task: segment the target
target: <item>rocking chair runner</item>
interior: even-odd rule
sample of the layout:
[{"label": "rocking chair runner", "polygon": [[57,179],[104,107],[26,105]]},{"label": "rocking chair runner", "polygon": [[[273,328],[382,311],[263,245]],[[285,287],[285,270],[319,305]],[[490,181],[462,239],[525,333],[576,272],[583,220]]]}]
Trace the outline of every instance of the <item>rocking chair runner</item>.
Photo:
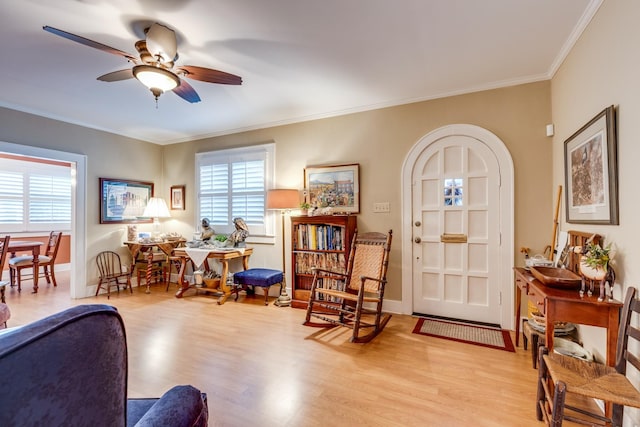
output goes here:
[{"label": "rocking chair runner", "polygon": [[[308,326],[325,327],[344,326],[354,330],[350,341],[355,343],[369,342],[382,331],[392,315],[382,313],[382,309],[392,235],[392,229],[387,234],[371,232],[359,235],[355,232],[348,260],[346,273],[317,268],[313,268],[314,275],[304,324]],[[318,318],[323,322],[312,322],[310,317]],[[369,329],[369,333],[361,334],[361,329]]]}]

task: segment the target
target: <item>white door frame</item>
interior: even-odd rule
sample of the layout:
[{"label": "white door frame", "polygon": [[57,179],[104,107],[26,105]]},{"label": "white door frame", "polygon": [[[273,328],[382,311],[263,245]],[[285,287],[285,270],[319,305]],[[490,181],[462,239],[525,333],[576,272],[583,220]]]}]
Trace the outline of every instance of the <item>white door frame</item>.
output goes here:
[{"label": "white door frame", "polygon": [[493,133],[478,126],[466,124],[454,124],[441,127],[422,137],[410,150],[405,158],[402,169],[401,190],[402,222],[402,313],[407,314],[413,313],[413,262],[412,191],[413,187],[412,178],[415,164],[421,154],[425,150],[433,143],[443,138],[451,136],[466,136],[479,140],[489,147],[495,155],[498,161],[501,184],[500,191],[500,214],[501,250],[499,274],[501,283],[500,287],[502,295],[501,316],[501,327],[513,329],[514,297],[514,289],[512,269],[514,261],[514,170],[512,158],[504,143]]},{"label": "white door frame", "polygon": [[73,218],[71,226],[70,247],[70,298],[83,298],[87,296],[86,279],[86,177],[87,173],[86,169],[87,157],[83,155],[36,147],[5,142],[0,141],[0,151],[27,156],[59,160],[75,164],[75,190],[72,194],[72,214]]}]

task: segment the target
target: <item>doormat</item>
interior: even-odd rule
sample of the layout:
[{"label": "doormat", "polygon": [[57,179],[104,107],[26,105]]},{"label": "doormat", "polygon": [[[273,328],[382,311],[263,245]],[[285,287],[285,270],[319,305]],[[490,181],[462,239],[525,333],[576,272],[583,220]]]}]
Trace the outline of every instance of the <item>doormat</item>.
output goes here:
[{"label": "doormat", "polygon": [[423,335],[430,336],[492,348],[512,352],[516,352],[508,331],[497,328],[451,320],[445,320],[426,317],[419,319],[412,333]]}]

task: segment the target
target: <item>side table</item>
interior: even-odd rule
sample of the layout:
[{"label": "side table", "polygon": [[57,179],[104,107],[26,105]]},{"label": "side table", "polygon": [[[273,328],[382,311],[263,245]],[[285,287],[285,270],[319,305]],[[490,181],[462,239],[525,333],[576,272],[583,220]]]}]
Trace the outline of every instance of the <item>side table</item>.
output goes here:
[{"label": "side table", "polygon": [[530,300],[535,303],[537,308],[545,317],[545,346],[552,352],[555,321],[563,321],[586,325],[602,327],[606,329],[606,364],[613,367],[615,363],[620,311],[622,307],[622,303],[616,300],[607,300],[599,302],[596,296],[580,296],[578,290],[571,290],[548,287],[541,283],[523,268],[514,267],[516,290],[516,346],[518,342],[520,331],[520,310],[523,293]]}]

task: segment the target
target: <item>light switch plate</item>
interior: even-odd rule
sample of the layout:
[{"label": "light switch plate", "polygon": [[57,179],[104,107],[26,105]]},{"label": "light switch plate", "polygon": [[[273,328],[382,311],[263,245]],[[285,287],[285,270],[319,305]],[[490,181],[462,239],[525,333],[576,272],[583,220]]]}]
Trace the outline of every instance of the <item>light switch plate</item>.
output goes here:
[{"label": "light switch plate", "polygon": [[390,203],[388,202],[377,202],[379,203],[374,203],[373,210],[374,213],[386,213],[390,212]]}]

